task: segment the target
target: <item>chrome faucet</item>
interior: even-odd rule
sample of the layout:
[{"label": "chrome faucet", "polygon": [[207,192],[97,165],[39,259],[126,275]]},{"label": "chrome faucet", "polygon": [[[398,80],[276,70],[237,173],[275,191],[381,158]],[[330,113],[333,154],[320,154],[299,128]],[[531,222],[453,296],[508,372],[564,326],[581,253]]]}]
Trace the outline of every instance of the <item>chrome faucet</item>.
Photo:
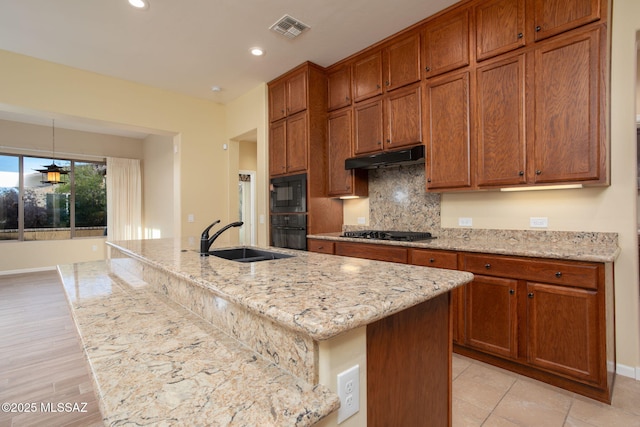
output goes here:
[{"label": "chrome faucet", "polygon": [[239,227],[243,225],[242,221],[233,222],[225,226],[210,237],[209,236],[209,232],[212,227],[220,222],[220,220],[217,220],[207,227],[202,233],[200,243],[200,256],[208,256],[209,249],[216,239],[225,231],[230,228],[235,227]]}]

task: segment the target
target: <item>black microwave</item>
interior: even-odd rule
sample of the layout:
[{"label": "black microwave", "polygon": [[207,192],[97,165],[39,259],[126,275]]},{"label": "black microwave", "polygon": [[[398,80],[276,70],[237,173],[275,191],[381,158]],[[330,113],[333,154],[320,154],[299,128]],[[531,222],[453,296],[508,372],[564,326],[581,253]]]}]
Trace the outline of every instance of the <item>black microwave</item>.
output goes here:
[{"label": "black microwave", "polygon": [[306,174],[295,175],[282,177],[272,178],[270,182],[270,209],[272,213],[303,213],[307,211],[306,202],[306,185],[307,183]]}]

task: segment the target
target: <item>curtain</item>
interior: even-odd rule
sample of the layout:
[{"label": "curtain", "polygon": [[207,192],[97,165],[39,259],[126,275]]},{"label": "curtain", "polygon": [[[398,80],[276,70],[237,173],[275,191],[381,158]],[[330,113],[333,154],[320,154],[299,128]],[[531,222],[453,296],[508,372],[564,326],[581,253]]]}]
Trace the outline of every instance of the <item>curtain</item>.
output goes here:
[{"label": "curtain", "polygon": [[142,234],[141,205],[141,181],[140,160],[134,159],[113,158],[107,157],[107,232],[109,241],[141,239]]}]

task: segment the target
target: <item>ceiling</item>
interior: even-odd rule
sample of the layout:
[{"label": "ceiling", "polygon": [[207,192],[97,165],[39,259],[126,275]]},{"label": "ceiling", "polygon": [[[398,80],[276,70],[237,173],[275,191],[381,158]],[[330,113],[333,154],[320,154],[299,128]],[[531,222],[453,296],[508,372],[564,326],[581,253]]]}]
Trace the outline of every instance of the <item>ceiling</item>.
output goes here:
[{"label": "ceiling", "polygon": [[[300,0],[149,0],[151,6],[145,11],[133,9],[126,0],[91,1],[83,0],[0,0],[0,49],[22,54],[73,67],[206,99],[223,104],[228,103],[263,82],[267,82],[308,59],[322,66],[328,66],[453,4],[456,0]],[[286,13],[312,27],[295,39],[289,39],[268,29]],[[261,57],[254,57],[248,52],[252,46],[260,46],[267,52]],[[212,86],[221,87],[219,92],[211,91]]]}]

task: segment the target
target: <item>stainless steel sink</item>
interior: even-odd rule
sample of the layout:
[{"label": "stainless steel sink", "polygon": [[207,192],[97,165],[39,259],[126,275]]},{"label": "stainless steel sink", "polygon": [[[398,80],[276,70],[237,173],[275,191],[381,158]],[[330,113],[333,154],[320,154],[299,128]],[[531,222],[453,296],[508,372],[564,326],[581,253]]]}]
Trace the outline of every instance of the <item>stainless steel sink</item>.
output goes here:
[{"label": "stainless steel sink", "polygon": [[213,250],[206,253],[210,255],[238,262],[243,262],[245,263],[272,260],[293,257],[293,255],[283,254],[281,253],[264,250],[247,247],[239,247],[241,248],[236,248]]}]

